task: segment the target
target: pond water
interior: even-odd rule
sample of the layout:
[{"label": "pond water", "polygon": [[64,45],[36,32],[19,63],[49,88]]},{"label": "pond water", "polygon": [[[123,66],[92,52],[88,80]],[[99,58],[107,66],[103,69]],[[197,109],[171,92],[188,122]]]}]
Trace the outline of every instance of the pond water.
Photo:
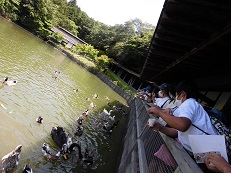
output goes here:
[{"label": "pond water", "polygon": [[[10,80],[17,80],[16,86],[9,86],[0,84],[0,135],[1,139],[0,146],[0,157],[2,157],[11,151],[19,144],[23,145],[18,167],[14,172],[22,172],[24,165],[28,163],[35,173],[54,172],[93,172],[98,173],[109,172],[115,172],[117,164],[117,160],[121,149],[121,144],[125,130],[127,106],[125,100],[96,77],[52,47],[25,30],[10,22],[0,17],[0,79],[2,82],[7,75]],[[61,158],[55,162],[50,162],[43,155],[41,150],[43,143],[49,144],[52,152],[56,153],[59,149],[52,139],[50,134],[52,127],[62,126],[71,137],[73,142],[77,142],[81,145],[83,154],[87,147],[94,160],[93,165],[89,166],[77,158],[77,151],[72,152],[67,160]],[[111,116],[115,116],[115,121],[119,122],[117,126],[110,135],[103,127],[105,116],[102,116],[103,109],[112,110]],[[76,136],[75,133],[78,125],[76,119],[87,109],[89,109],[89,115],[84,117],[83,124],[84,130],[82,136]],[[42,116],[44,119],[42,125],[35,121],[38,116]],[[122,112],[112,108],[113,105],[122,108]],[[95,92],[99,97],[94,98]],[[91,107],[92,102],[96,107]],[[55,73],[56,70],[61,73]],[[110,120],[109,124],[114,122]]]}]

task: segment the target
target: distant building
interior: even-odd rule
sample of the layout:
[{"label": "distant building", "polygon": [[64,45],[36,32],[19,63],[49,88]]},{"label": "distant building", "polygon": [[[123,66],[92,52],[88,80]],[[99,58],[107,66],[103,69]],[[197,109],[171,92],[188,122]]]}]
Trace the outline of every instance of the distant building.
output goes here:
[{"label": "distant building", "polygon": [[83,40],[79,38],[65,29],[61,27],[55,28],[57,27],[53,27],[54,28],[51,28],[52,33],[53,31],[53,35],[58,32],[59,33],[63,36],[64,39],[59,42],[64,43],[65,43],[67,48],[71,49],[72,47],[77,45],[78,44],[87,44],[88,46],[88,43],[87,43]]}]

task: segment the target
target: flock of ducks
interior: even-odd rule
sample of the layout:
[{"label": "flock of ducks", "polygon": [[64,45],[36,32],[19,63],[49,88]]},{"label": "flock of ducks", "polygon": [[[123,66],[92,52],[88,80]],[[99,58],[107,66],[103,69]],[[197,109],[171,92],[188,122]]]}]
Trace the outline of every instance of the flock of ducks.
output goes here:
[{"label": "flock of ducks", "polygon": [[[44,157],[49,161],[54,162],[63,157],[65,160],[69,158],[68,154],[70,154],[77,149],[78,154],[78,158],[88,165],[92,165],[94,160],[88,149],[86,147],[83,155],[82,150],[80,145],[76,142],[72,142],[72,139],[69,134],[68,135],[62,127],[58,126],[52,128],[51,132],[51,136],[56,144],[60,149],[57,153],[52,152],[51,148],[47,143],[43,143],[42,148],[42,152]],[[14,150],[4,156],[3,157],[0,163],[0,171],[7,173],[9,173],[14,170],[17,166],[19,162],[20,156],[22,149],[22,145],[18,145]],[[105,130],[111,135],[113,129],[118,125],[119,121],[115,121],[115,116],[111,116],[112,111],[121,111],[123,109],[115,106],[111,106],[108,102],[108,106],[112,108],[112,109],[108,111],[104,108],[102,112],[98,116],[104,121],[103,128]],[[82,125],[85,117],[88,117],[89,112],[87,108],[77,119],[78,126],[75,135],[80,136],[83,134],[84,129]],[[6,85],[11,86],[18,84],[16,80],[9,80],[7,76],[2,83]],[[23,169],[23,173],[34,173],[27,163]],[[36,120],[36,122],[42,124],[43,122],[43,117],[39,116]],[[96,105],[91,101],[90,107],[94,109]],[[56,79],[58,74],[61,72],[55,71],[55,76],[52,78]],[[93,98],[98,98],[98,94],[94,93]],[[78,92],[78,89],[74,89],[73,88],[74,92]],[[110,100],[106,95],[105,100]],[[90,100],[90,98],[86,98],[86,100]]]}]

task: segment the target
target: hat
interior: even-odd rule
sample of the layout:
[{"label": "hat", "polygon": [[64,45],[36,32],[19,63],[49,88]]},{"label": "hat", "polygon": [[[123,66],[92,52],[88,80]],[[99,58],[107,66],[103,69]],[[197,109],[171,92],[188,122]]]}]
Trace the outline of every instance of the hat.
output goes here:
[{"label": "hat", "polygon": [[169,84],[165,83],[164,83],[157,88],[167,91],[169,91]]},{"label": "hat", "polygon": [[152,90],[151,86],[147,86],[146,88],[143,88],[143,91],[147,91],[147,90],[151,91]]}]

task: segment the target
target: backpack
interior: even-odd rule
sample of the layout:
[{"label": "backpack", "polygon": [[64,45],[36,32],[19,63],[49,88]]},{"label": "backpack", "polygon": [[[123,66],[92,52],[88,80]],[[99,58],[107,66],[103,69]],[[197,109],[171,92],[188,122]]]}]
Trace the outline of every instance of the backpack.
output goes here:
[{"label": "backpack", "polygon": [[225,116],[222,111],[221,111],[217,109],[213,108],[211,109],[205,109],[205,110],[210,117],[214,117],[221,121],[223,123],[227,126],[229,125],[228,121],[226,120]]}]

